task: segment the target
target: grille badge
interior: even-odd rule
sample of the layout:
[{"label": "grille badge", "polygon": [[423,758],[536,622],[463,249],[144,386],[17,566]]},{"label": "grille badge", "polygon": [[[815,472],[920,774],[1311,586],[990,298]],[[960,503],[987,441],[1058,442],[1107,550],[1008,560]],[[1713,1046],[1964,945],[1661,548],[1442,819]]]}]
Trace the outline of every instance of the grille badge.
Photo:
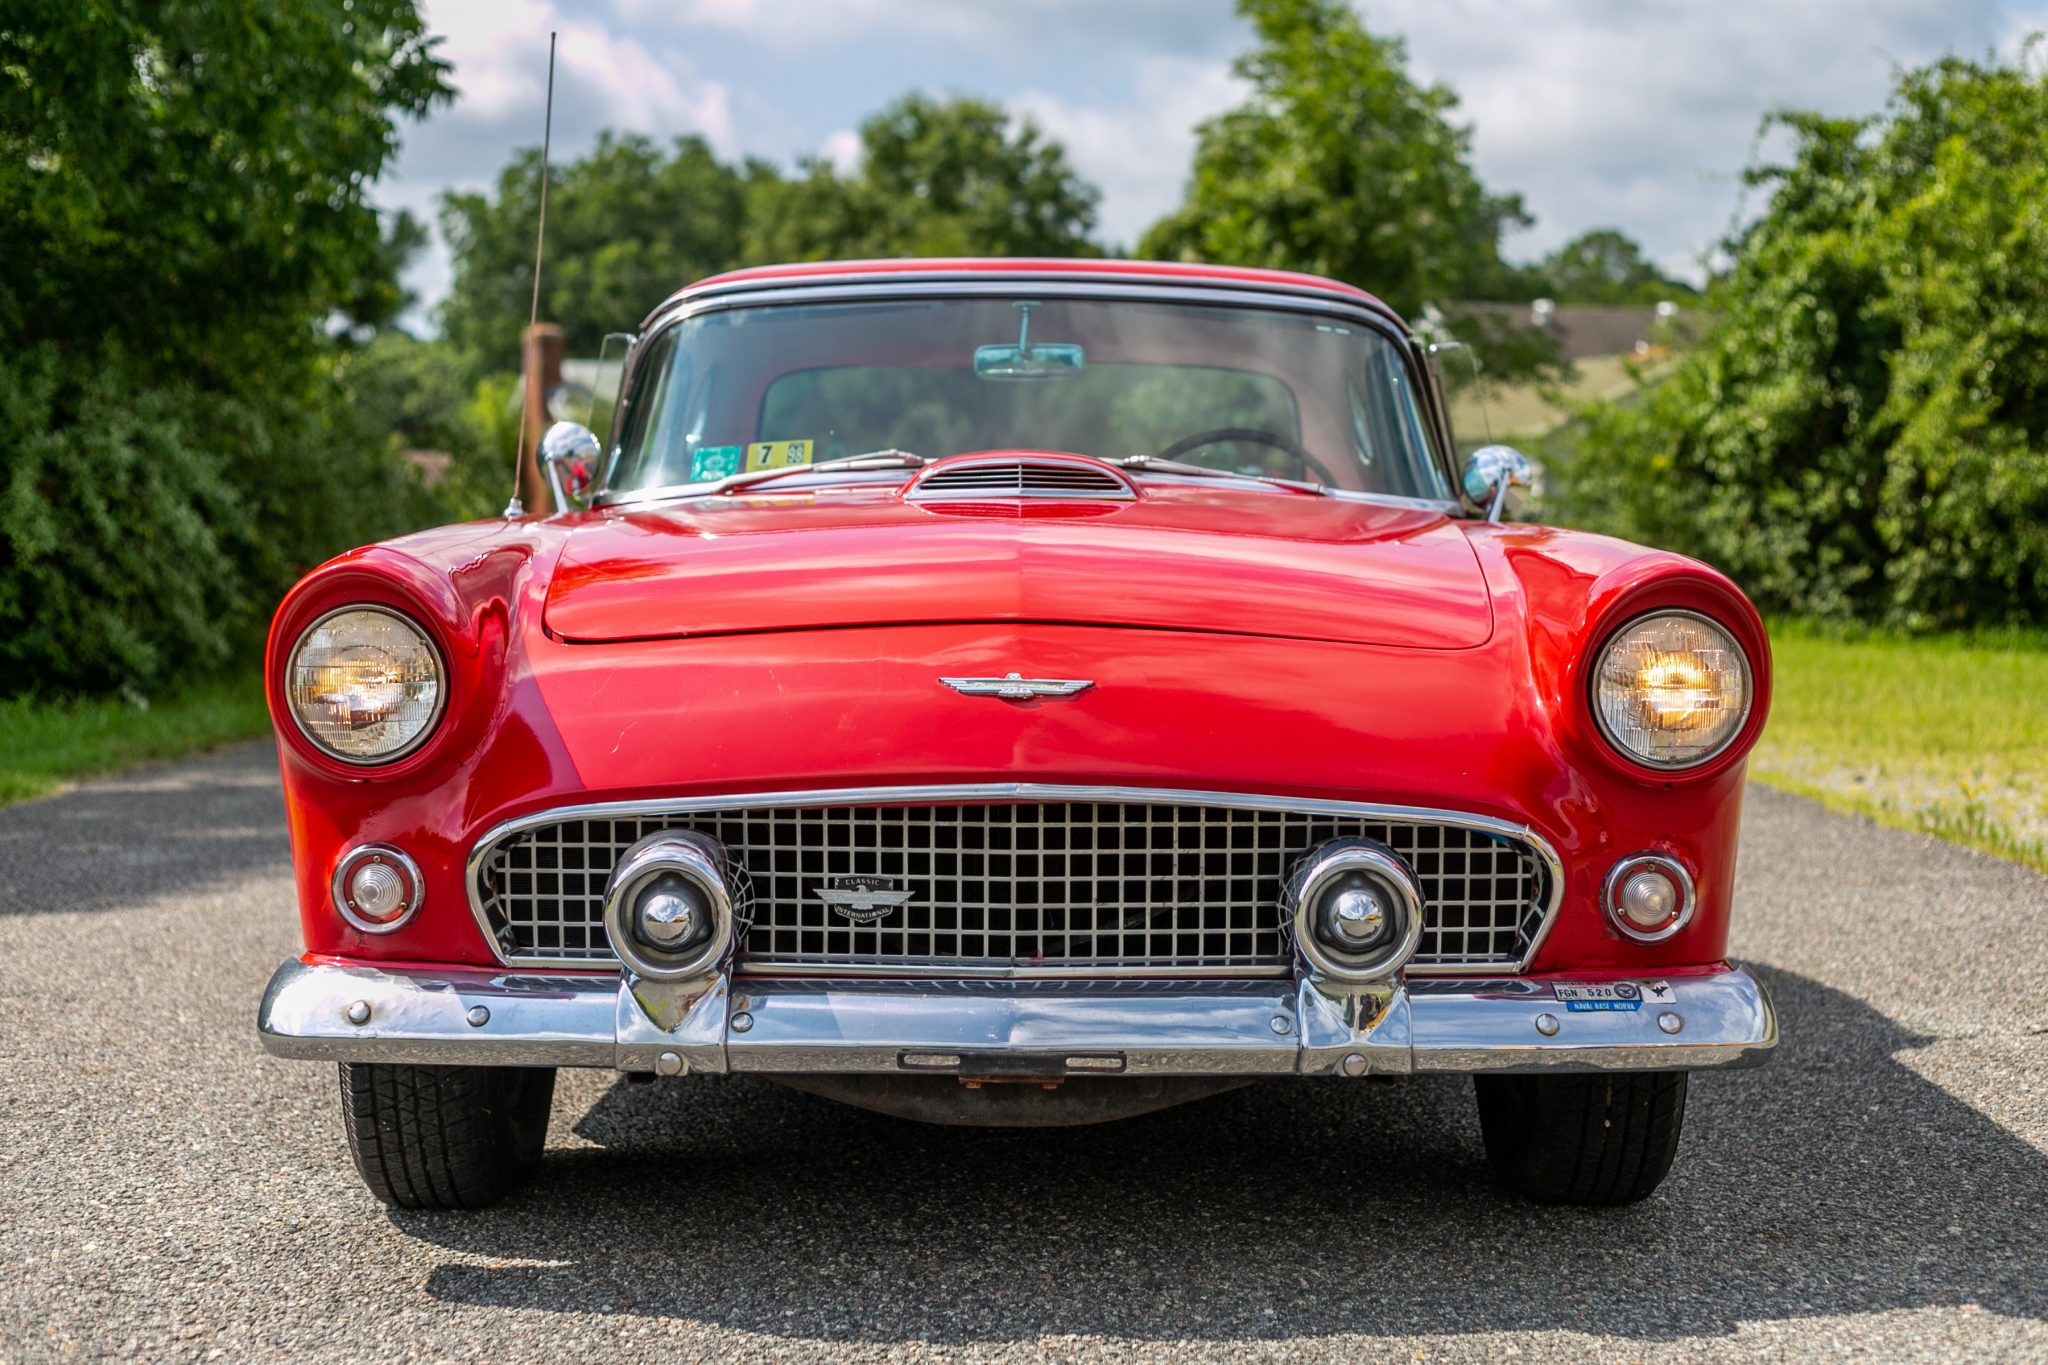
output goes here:
[{"label": "grille badge", "polygon": [[973,696],[993,696],[1006,700],[1027,700],[1044,697],[1065,697],[1074,695],[1093,686],[1093,680],[1051,679],[1026,679],[1014,671],[1001,678],[964,678],[940,677],[941,683],[964,695]]},{"label": "grille badge", "polygon": [[814,890],[813,894],[826,903],[837,914],[856,923],[872,923],[880,920],[912,899],[912,893],[898,887],[894,879],[869,876],[844,876],[831,878],[824,887]]}]

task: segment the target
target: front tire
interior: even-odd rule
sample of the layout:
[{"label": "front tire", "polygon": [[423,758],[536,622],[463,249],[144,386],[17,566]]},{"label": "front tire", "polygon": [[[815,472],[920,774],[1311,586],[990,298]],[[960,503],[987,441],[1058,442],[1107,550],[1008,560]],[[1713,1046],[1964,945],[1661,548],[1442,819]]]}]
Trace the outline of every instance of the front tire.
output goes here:
[{"label": "front tire", "polygon": [[544,1147],[555,1078],[553,1068],[341,1064],[339,1070],[344,1124],[353,1161],[366,1186],[384,1205],[408,1209],[475,1209],[495,1203],[528,1176],[539,1161]]},{"label": "front tire", "polygon": [[1680,1140],[1688,1081],[1685,1071],[1548,1075],[1477,1075],[1475,1081],[1482,1134],[1491,1164],[1525,1198],[1546,1205],[1613,1206],[1641,1200],[1657,1188],[1672,1166]]}]

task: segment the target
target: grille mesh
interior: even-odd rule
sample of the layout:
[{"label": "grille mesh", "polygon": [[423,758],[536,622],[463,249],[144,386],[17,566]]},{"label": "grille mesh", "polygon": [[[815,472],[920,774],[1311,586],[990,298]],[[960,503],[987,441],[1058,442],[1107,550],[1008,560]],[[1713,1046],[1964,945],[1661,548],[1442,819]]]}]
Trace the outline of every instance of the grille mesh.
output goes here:
[{"label": "grille mesh", "polygon": [[[477,900],[506,957],[518,963],[615,961],[603,932],[601,900],[610,869],[627,847],[660,829],[694,829],[720,840],[750,880],[752,907],[743,961],[754,965],[831,963],[979,968],[1015,966],[1265,970],[1291,960],[1277,895],[1294,859],[1328,838],[1362,836],[1383,842],[1407,859],[1421,883],[1427,913],[1416,966],[1515,967],[1540,929],[1548,896],[1547,869],[1525,842],[1453,825],[1224,806],[1080,801],[960,805],[791,807],[571,819],[514,833],[486,852],[477,869]],[[872,923],[855,923],[819,896],[838,890],[887,889],[910,897]]]}]

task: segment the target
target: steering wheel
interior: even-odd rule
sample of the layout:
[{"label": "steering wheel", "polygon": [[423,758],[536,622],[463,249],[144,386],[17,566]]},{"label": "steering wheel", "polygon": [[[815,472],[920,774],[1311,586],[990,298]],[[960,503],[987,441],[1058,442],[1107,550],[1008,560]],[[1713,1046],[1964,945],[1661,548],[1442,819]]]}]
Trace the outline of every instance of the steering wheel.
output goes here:
[{"label": "steering wheel", "polygon": [[1154,457],[1161,460],[1179,460],[1188,453],[1207,445],[1240,442],[1264,445],[1281,451],[1295,459],[1326,486],[1339,487],[1339,481],[1326,466],[1297,441],[1283,434],[1259,429],[1236,427],[1225,427],[1202,431],[1175,441]]}]

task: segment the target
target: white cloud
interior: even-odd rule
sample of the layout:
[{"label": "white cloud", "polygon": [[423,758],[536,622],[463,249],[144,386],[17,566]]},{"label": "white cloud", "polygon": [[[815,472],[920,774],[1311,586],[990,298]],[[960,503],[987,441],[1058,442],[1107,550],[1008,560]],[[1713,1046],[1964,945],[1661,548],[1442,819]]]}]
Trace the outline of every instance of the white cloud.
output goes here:
[{"label": "white cloud", "polygon": [[491,126],[526,118],[538,129],[546,95],[547,34],[557,33],[556,72],[557,111],[568,115],[575,100],[575,122],[653,134],[699,131],[719,146],[734,141],[729,90],[722,83],[696,81],[686,88],[681,78],[688,69],[661,57],[635,36],[616,33],[593,19],[571,17],[549,0],[430,0],[425,12],[430,29],[446,38],[439,51],[453,64],[453,80],[462,97],[448,118]]},{"label": "white cloud", "polygon": [[852,128],[841,128],[828,135],[820,146],[817,155],[842,175],[851,175],[858,167],[862,154],[863,146],[859,133]]},{"label": "white cloud", "polygon": [[[540,146],[544,130],[549,32],[557,32],[553,151],[559,161],[587,152],[600,129],[613,128],[663,139],[688,133],[702,134],[725,156],[740,150],[729,85],[699,78],[688,61],[590,17],[587,7],[542,0],[429,0],[424,12],[430,30],[443,39],[437,52],[451,63],[458,100],[406,131],[400,156],[375,191],[383,207],[407,209],[434,223],[439,197],[450,190],[475,190],[489,184],[518,148]],[[452,261],[438,233],[405,275],[426,311],[445,295],[452,280]],[[428,318],[414,315],[411,324],[426,327]]]},{"label": "white cloud", "polygon": [[1191,41],[1204,45],[1229,13],[1228,0],[1027,0],[763,0],[696,0],[681,6],[662,0],[614,0],[614,13],[627,22],[724,31],[782,45],[820,44],[883,31],[910,43],[966,42],[993,53],[1079,42],[1117,47],[1140,46],[1153,52],[1178,52]]},{"label": "white cloud", "polygon": [[1751,157],[1760,120],[1772,108],[1813,108],[1851,116],[1880,109],[1897,65],[1918,65],[1951,51],[1980,56],[2003,38],[2017,14],[1988,0],[1863,0],[1856,4],[1727,0],[1711,5],[1653,4],[1624,0],[1375,0],[1368,17],[1376,31],[1405,34],[1416,74],[1449,83],[1462,97],[1461,117],[1475,126],[1474,163],[1490,188],[1521,191],[1538,224],[1511,244],[1512,255],[1537,255],[1590,227],[1615,225],[1637,237],[1667,269],[1695,273],[1701,256],[1728,228],[1740,199],[1739,176]]}]

